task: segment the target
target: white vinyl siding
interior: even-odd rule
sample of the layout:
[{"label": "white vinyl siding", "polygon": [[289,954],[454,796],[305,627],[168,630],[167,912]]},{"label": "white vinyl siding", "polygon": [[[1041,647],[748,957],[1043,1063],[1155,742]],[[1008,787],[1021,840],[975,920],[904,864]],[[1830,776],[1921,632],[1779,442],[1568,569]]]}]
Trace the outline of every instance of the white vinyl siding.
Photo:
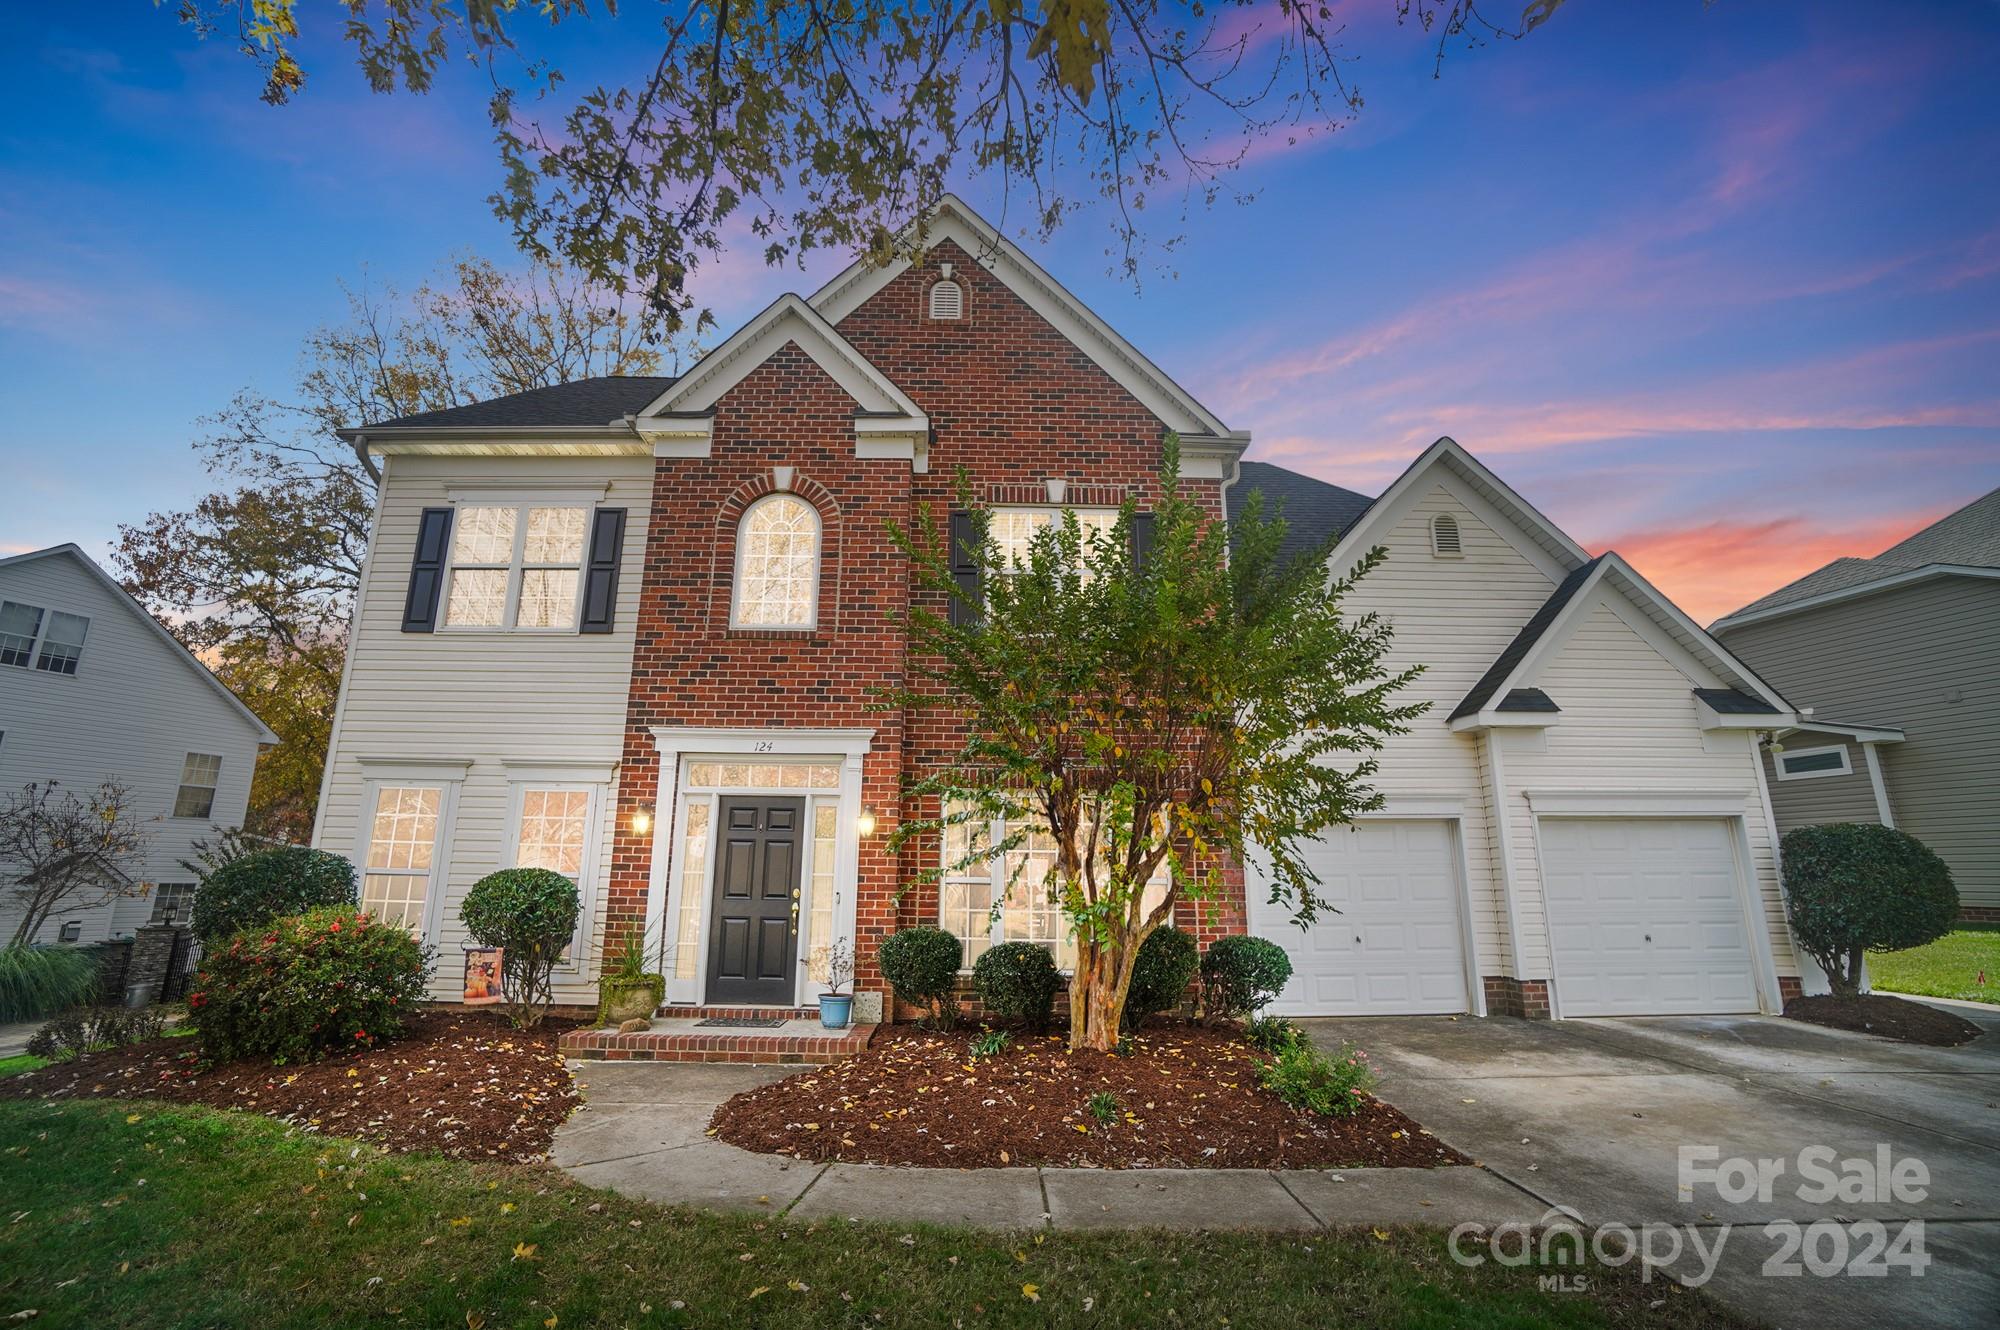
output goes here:
[{"label": "white vinyl siding", "polygon": [[[366,783],[361,759],[402,763],[466,763],[443,836],[445,857],[437,869],[434,944],[440,949],[432,993],[450,1001],[461,993],[460,947],[471,945],[458,912],[472,882],[513,862],[511,823],[516,785],[530,779],[522,770],[553,767],[609,772],[621,758],[653,465],[647,458],[440,458],[390,457],[374,546],[354,628],[349,672],[331,746],[328,780],[313,843],[349,855],[361,841]],[[577,499],[548,500],[589,487],[592,505],[628,509],[613,632],[402,633],[400,629],[421,511],[448,503],[448,487],[475,483],[484,490],[519,491],[521,506],[591,506]],[[582,931],[587,939],[600,933],[611,856],[597,853],[584,894],[594,905]],[[558,1001],[595,1002],[593,942],[579,974],[557,980]],[[595,835],[607,837],[615,798],[607,793]]]}]

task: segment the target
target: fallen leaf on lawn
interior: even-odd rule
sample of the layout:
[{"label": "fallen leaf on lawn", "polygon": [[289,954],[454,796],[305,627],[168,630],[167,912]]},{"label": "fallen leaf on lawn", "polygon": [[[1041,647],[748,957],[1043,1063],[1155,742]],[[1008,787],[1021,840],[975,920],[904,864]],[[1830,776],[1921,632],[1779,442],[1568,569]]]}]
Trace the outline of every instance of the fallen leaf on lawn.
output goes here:
[{"label": "fallen leaf on lawn", "polygon": [[542,1323],[546,1330],[555,1330],[559,1322],[559,1317],[553,1314]]},{"label": "fallen leaf on lawn", "polygon": [[1371,1230],[1373,1236],[1379,1241],[1387,1241],[1391,1235],[1386,1231],[1378,1228]]},{"label": "fallen leaf on lawn", "polygon": [[472,1222],[470,1216],[451,1219],[450,1224],[451,1227],[457,1228],[469,1226]]},{"label": "fallen leaf on lawn", "polygon": [[770,1291],[769,1286],[758,1286],[751,1291],[747,1296],[746,1300],[755,1299]]},{"label": "fallen leaf on lawn", "polygon": [[503,1202],[500,1207],[500,1211],[503,1215],[512,1213],[517,1207],[515,1203],[511,1202]]},{"label": "fallen leaf on lawn", "polygon": [[136,1113],[131,1113],[126,1116],[125,1120],[127,1124],[135,1124],[142,1120],[142,1114]]},{"label": "fallen leaf on lawn", "polygon": [[1021,1287],[1023,1297],[1029,1301],[1038,1303],[1040,1299],[1037,1285],[1030,1283],[1024,1283]]},{"label": "fallen leaf on lawn", "polygon": [[482,1314],[469,1310],[465,1314],[465,1324],[469,1330],[482,1330],[486,1323],[485,1318]]},{"label": "fallen leaf on lawn", "polygon": [[788,1281],[787,1286],[791,1291],[798,1292],[802,1292],[809,1291],[809,1285],[795,1279]]}]

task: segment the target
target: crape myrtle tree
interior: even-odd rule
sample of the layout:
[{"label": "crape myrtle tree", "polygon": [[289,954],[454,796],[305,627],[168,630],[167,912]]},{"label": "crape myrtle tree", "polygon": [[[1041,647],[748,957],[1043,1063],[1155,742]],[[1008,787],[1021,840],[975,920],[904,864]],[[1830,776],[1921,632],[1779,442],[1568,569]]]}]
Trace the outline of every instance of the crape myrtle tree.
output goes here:
[{"label": "crape myrtle tree", "polygon": [[[882,694],[884,706],[950,712],[964,721],[962,745],[936,769],[916,772],[908,789],[916,808],[939,810],[901,823],[889,837],[892,852],[919,840],[951,847],[915,880],[1006,864],[1004,904],[1043,890],[1075,933],[1076,962],[1070,990],[1071,1049],[1113,1050],[1141,946],[1183,900],[1212,900],[1228,863],[1243,863],[1253,848],[1271,867],[1271,899],[1288,907],[1303,928],[1326,906],[1301,851],[1326,830],[1382,804],[1370,783],[1381,743],[1424,709],[1396,699],[1419,670],[1389,670],[1390,627],[1374,615],[1344,616],[1341,600],[1385,555],[1377,548],[1328,584],[1329,543],[1288,561],[1280,557],[1283,520],[1266,520],[1260,496],[1251,495],[1233,529],[1181,493],[1177,443],[1169,438],[1162,499],[1147,520],[1128,501],[1110,532],[1085,534],[1072,513],[1036,532],[1022,561],[1003,558],[973,506],[971,539],[954,559],[926,507],[912,528],[890,527],[921,583],[949,613],[916,604],[906,615],[911,651],[909,683]],[[1030,881],[1025,845],[1044,829],[1054,852],[1045,879]],[[1164,869],[1165,894],[1147,888]]]}]

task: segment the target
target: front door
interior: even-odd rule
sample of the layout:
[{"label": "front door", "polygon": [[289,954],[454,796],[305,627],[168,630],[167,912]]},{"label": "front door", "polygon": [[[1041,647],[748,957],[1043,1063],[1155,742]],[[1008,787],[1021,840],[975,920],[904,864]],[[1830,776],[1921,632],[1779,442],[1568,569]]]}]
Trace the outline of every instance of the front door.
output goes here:
[{"label": "front door", "polygon": [[797,798],[736,797],[721,800],[721,843],[710,916],[710,950],[706,1000],[712,1004],[792,1005],[796,991],[795,969],[804,799]]}]

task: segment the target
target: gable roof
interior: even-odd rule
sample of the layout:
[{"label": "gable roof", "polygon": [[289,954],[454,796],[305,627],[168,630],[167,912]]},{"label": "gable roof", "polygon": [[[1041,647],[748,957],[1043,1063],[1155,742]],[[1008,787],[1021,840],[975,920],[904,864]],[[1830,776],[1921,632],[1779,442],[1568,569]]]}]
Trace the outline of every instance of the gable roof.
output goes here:
[{"label": "gable roof", "polygon": [[614,375],[587,378],[518,392],[461,406],[416,413],[359,427],[359,431],[412,428],[547,427],[604,426],[643,409],[674,383],[677,376],[638,376]]},{"label": "gable roof", "polygon": [[1281,515],[1287,527],[1278,554],[1282,563],[1305,554],[1330,537],[1342,533],[1367,510],[1373,501],[1367,496],[1270,463],[1245,460],[1239,464],[1239,479],[1225,491],[1225,517],[1233,522],[1240,514],[1243,502],[1252,491],[1262,493],[1266,502],[1265,519]]},{"label": "gable roof", "polygon": [[[1574,570],[1560,583],[1489,667],[1448,717],[1448,721],[1475,714],[1486,706],[1515,672],[1529,653],[1555,622],[1561,611],[1591,577],[1601,560],[1601,556]],[[1522,689],[1511,689],[1508,694],[1510,698]]]},{"label": "gable roof", "polygon": [[163,642],[190,669],[232,706],[257,732],[261,743],[274,744],[280,742],[280,738],[197,658],[114,579],[73,542],[0,559],[0,568],[16,566],[56,556],[69,556],[78,563]]},{"label": "gable roof", "polygon": [[1843,556],[1713,622],[1717,630],[1793,612],[1919,578],[1962,573],[1975,576],[2000,570],[2000,489],[1993,490],[1870,559]]},{"label": "gable roof", "polygon": [[820,288],[810,303],[835,325],[912,266],[908,250],[915,241],[927,249],[944,240],[952,241],[1064,335],[1110,377],[1184,438],[1217,438],[1247,444],[1248,432],[1233,431],[1017,246],[954,194],[944,194],[928,215],[913,222],[901,233],[898,257],[881,266],[860,259]]}]

